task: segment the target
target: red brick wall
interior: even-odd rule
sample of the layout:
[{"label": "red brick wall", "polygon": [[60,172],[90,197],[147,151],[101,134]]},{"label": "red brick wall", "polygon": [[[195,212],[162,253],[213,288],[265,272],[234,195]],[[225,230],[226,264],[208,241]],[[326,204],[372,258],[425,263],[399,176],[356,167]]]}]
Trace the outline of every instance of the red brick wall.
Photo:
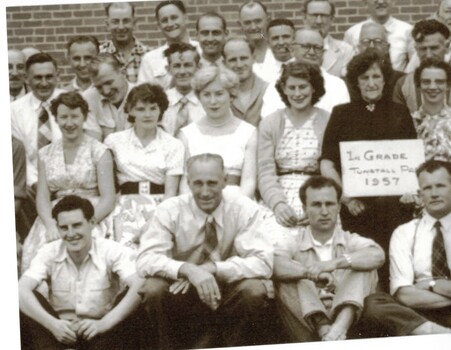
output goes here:
[{"label": "red brick wall", "polygon": [[[78,34],[95,34],[101,42],[108,37],[104,23],[105,15],[103,4],[85,4],[45,5],[14,7],[6,8],[7,22],[8,46],[19,48],[34,46],[41,50],[45,50],[54,55],[60,66],[60,76],[63,81],[68,80],[71,73],[65,58],[65,45],[69,37]],[[237,21],[237,9],[244,0],[185,0],[188,10],[190,32],[194,37],[194,24],[198,14],[207,11],[216,11],[222,14],[226,19],[231,33],[240,33]],[[153,12],[158,1],[135,2],[138,22],[135,34],[138,39],[152,46],[159,46],[162,42],[162,37],[158,29]],[[337,37],[341,38],[345,30],[351,25],[364,19],[367,15],[366,6],[364,0],[335,0],[337,11],[333,33]],[[412,23],[429,15],[435,11],[439,0],[395,0],[395,15],[399,18]],[[262,0],[267,6],[273,18],[287,17],[294,21],[296,25],[302,25],[303,1],[285,0]]]}]

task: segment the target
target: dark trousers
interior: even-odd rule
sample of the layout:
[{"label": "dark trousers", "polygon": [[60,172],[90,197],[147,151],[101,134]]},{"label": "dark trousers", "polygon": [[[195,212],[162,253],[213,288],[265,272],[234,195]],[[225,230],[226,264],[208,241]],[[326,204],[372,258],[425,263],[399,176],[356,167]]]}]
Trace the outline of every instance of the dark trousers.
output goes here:
[{"label": "dark trousers", "polygon": [[[72,345],[63,344],[58,341],[50,331],[37,322],[20,312],[21,332],[21,339],[22,349],[45,350],[62,350],[66,349],[97,350],[144,349],[148,348],[146,337],[146,330],[142,327],[148,323],[147,316],[141,307],[126,319],[107,332],[96,336],[89,341],[78,339],[76,343]],[[35,295],[45,310],[54,317],[59,318],[58,315],[46,299],[36,291]],[[122,299],[126,292],[125,291],[116,298],[115,306]]]},{"label": "dark trousers", "polygon": [[[355,216],[349,213],[347,207],[343,205],[340,213],[343,229],[372,239],[382,247],[388,258],[388,252],[390,239],[393,232],[398,226],[412,220],[414,209],[413,205],[404,205],[399,202],[400,197],[367,197],[363,198],[357,198],[364,203],[366,209],[361,215]],[[379,279],[379,286],[382,291],[389,292],[389,266],[388,259],[378,271]]]},{"label": "dark trousers", "polygon": [[427,321],[431,321],[446,327],[451,328],[451,307],[446,307],[438,309],[415,309],[402,305],[393,297],[386,293],[376,293],[366,297],[363,317],[377,329],[379,333],[383,332],[389,335],[397,336],[402,336],[410,334],[416,328]]},{"label": "dark trousers", "polygon": [[252,338],[258,334],[258,326],[265,317],[265,313],[268,308],[268,302],[266,289],[262,281],[255,279],[246,279],[236,283],[220,285],[222,297],[219,308],[214,311],[200,301],[196,290],[192,285],[186,294],[180,294],[174,295],[169,292],[170,281],[157,277],[147,279],[140,292],[143,299],[146,310],[151,321],[152,331],[150,337],[154,340],[153,348],[162,349],[198,348],[225,346],[239,346],[256,344]]}]

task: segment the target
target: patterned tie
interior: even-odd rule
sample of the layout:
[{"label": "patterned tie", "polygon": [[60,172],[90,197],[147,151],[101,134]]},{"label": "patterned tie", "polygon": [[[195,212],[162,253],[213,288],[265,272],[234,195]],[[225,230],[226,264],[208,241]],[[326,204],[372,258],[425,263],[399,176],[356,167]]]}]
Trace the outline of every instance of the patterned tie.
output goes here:
[{"label": "patterned tie", "polygon": [[212,254],[217,247],[218,243],[215,221],[212,216],[208,216],[204,226],[205,238],[203,246],[202,257],[201,261],[204,262],[208,260],[214,261],[212,258]]},{"label": "patterned tie", "polygon": [[445,248],[442,230],[441,229],[441,224],[438,220],[434,225],[436,231],[436,235],[433,242],[432,253],[432,276],[435,278],[443,277],[450,278],[450,270],[448,267]]},{"label": "patterned tie", "polygon": [[177,114],[175,129],[175,134],[173,135],[177,135],[178,131],[183,127],[189,124],[189,117],[187,105],[189,101],[186,97],[182,97],[179,102],[179,108]]},{"label": "patterned tie", "polygon": [[38,149],[40,149],[45,146],[49,144],[51,142],[52,136],[49,120],[49,115],[47,110],[43,102],[41,105],[41,110],[39,115],[38,128]]}]

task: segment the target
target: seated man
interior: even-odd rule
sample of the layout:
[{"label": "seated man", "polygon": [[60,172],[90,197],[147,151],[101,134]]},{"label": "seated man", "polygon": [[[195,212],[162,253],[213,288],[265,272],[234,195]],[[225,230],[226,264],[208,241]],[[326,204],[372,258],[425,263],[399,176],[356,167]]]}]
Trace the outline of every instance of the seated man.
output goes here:
[{"label": "seated man", "polygon": [[[141,300],[137,292],[143,282],[136,274],[134,258],[131,251],[115,242],[99,238],[93,238],[91,232],[94,222],[94,208],[88,200],[72,195],[64,198],[53,208],[52,215],[56,222],[62,239],[50,243],[41,248],[29,268],[19,280],[19,293],[20,307],[24,321],[31,333],[33,348],[40,349],[65,349],[69,348],[86,349],[106,349],[133,348],[133,344],[128,342],[136,339],[131,318],[137,316],[135,312]],[[117,275],[129,287],[128,291],[121,293],[122,299],[116,304],[115,299],[118,283]],[[49,302],[35,290],[45,280],[49,287]]]},{"label": "seated man", "polygon": [[255,334],[255,327],[266,309],[270,283],[267,279],[271,277],[273,260],[272,249],[257,230],[260,223],[259,206],[245,196],[236,196],[233,200],[222,195],[222,191],[225,186],[225,176],[222,157],[215,154],[200,154],[189,159],[187,165],[189,187],[192,193],[168,199],[159,206],[141,238],[141,245],[137,261],[138,274],[147,279],[141,291],[148,314],[154,325],[158,349],[249,345],[248,337]]},{"label": "seated man", "polygon": [[435,160],[430,160],[420,166],[417,170],[417,175],[419,183],[419,192],[424,205],[424,214],[422,218],[413,220],[398,227],[393,233],[390,243],[390,290],[391,296],[385,293],[377,293],[369,296],[365,302],[365,316],[376,323],[390,335],[418,335],[442,333],[451,333],[451,282],[450,278],[451,260],[451,163]]},{"label": "seated man", "polygon": [[275,243],[274,276],[276,283],[277,301],[280,307],[280,314],[292,341],[333,340],[346,339],[350,327],[358,321],[363,305],[364,298],[376,289],[377,279],[376,269],[384,263],[384,251],[373,240],[344,231],[336,224],[340,207],[341,188],[334,180],[320,176],[311,176],[300,189],[300,197],[310,225],[298,231],[298,235],[293,235],[278,237]]}]

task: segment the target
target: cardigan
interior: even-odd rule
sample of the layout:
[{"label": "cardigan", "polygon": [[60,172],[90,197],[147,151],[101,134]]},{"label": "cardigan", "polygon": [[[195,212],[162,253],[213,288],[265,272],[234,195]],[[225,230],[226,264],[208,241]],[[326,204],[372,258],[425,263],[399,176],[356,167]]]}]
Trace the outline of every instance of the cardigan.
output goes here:
[{"label": "cardigan", "polygon": [[[278,180],[277,169],[275,158],[275,150],[283,135],[286,120],[285,113],[286,109],[279,109],[261,121],[259,126],[257,160],[258,158],[258,185],[261,196],[268,207],[273,211],[277,204],[281,202],[286,203],[286,198],[282,188]],[[319,108],[314,107],[316,114],[315,133],[321,144],[323,136],[329,117],[329,112]]]}]

